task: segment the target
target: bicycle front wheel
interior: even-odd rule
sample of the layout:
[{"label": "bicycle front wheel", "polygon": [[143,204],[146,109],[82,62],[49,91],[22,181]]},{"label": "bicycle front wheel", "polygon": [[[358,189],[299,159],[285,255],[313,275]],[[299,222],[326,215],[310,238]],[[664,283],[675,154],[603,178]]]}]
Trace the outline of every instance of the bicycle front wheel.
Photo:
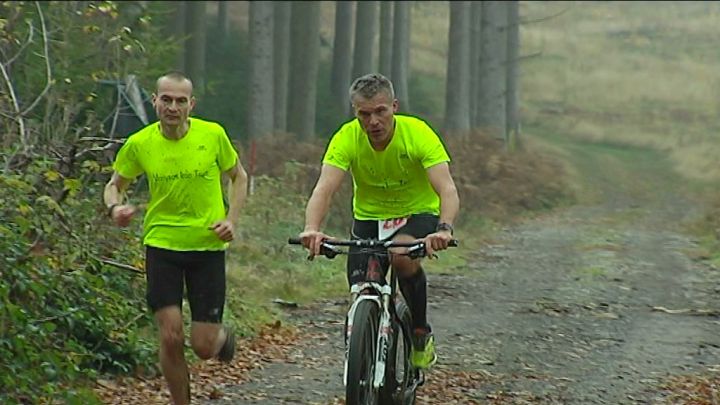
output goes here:
[{"label": "bicycle front wheel", "polygon": [[369,300],[361,300],[355,310],[350,339],[348,343],[346,405],[376,405],[378,397],[377,391],[373,387],[373,379],[375,371],[375,358],[379,320],[379,310],[376,302]]}]

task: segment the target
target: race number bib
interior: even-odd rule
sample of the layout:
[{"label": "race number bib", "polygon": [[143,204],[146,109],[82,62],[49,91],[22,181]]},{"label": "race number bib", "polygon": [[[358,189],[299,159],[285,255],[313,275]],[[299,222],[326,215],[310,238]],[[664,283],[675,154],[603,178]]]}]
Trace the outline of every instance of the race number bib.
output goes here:
[{"label": "race number bib", "polygon": [[379,240],[384,240],[390,238],[395,232],[401,228],[407,223],[408,219],[407,217],[403,218],[398,218],[382,220],[378,221],[378,236]]}]

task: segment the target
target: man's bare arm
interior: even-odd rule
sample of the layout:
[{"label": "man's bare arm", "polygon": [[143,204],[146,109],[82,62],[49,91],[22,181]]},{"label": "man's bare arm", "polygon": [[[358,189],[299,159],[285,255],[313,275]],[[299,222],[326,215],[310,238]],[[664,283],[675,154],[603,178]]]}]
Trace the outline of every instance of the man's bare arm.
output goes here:
[{"label": "man's bare arm", "polygon": [[229,206],[228,213],[226,218],[234,224],[237,222],[241,210],[245,203],[247,196],[247,191],[248,177],[238,157],[237,164],[229,170],[225,172],[230,179],[228,192],[229,202]]},{"label": "man's bare arm", "polygon": [[229,177],[229,182],[227,191],[229,203],[228,213],[225,218],[214,223],[209,227],[220,239],[226,242],[232,241],[235,236],[235,224],[239,217],[239,213],[245,202],[247,194],[247,175],[238,158],[236,165],[223,173]]},{"label": "man's bare arm", "polygon": [[335,193],[339,188],[345,175],[345,171],[332,165],[323,164],[318,181],[307,204],[305,218],[305,227],[303,232],[299,235],[303,245],[310,250],[310,257],[319,254],[322,241],[329,237],[321,232],[320,228],[325,217],[329,209],[332,198]]},{"label": "man's bare arm", "polygon": [[108,214],[117,225],[123,227],[128,226],[132,218],[136,211],[136,209],[133,205],[123,202],[125,191],[132,180],[121,176],[115,171],[105,187],[103,196],[104,202],[109,211]]},{"label": "man's bare arm", "polygon": [[456,186],[450,172],[448,163],[444,162],[433,166],[427,169],[428,176],[432,186],[440,198],[441,203],[440,212],[440,223],[446,223],[452,225],[459,211],[459,198]]},{"label": "man's bare arm", "polygon": [[103,196],[106,207],[109,207],[113,205],[119,205],[123,203],[123,195],[132,180],[121,176],[116,172],[114,172],[105,187]]},{"label": "man's bare arm", "polygon": [[332,198],[335,193],[339,188],[345,175],[345,171],[332,165],[323,164],[319,178],[317,183],[307,204],[306,210],[304,231],[319,231],[323,221],[329,209]]}]

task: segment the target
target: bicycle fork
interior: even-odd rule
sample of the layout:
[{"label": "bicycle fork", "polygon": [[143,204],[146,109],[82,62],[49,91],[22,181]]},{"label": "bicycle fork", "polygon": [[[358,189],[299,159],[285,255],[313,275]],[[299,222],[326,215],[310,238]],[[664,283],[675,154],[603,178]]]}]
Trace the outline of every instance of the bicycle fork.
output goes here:
[{"label": "bicycle fork", "polygon": [[[353,327],[355,313],[358,303],[364,300],[369,300],[374,302],[382,311],[378,328],[378,335],[375,356],[375,368],[373,378],[373,386],[376,390],[384,384],[384,378],[388,348],[388,342],[390,334],[391,322],[389,307],[390,296],[392,291],[390,286],[386,285],[382,285],[372,282],[365,283],[358,284],[351,286],[351,296],[352,304],[347,315],[347,325],[345,333],[345,358],[343,382],[347,387],[348,366],[349,344]],[[361,292],[367,289],[370,289],[380,293],[380,296],[372,294],[362,294]]]},{"label": "bicycle fork", "polygon": [[383,287],[388,287],[386,292],[384,289],[381,296],[383,305],[380,307],[383,311],[380,315],[377,347],[375,373],[373,381],[373,387],[376,389],[380,388],[384,383],[385,372],[388,352],[391,323],[389,308],[390,302],[390,289],[387,285]]}]

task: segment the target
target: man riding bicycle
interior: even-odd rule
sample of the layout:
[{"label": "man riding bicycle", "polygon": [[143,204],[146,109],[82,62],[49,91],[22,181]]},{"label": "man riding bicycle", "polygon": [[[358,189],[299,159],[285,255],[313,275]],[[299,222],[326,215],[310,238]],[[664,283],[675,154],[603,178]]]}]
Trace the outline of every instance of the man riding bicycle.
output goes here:
[{"label": "man riding bicycle", "polygon": [[[399,104],[395,98],[392,82],[382,75],[374,73],[362,76],[354,80],[348,92],[356,118],[344,124],[333,136],[326,150],[319,179],[307,204],[304,230],[299,236],[304,246],[314,255],[320,254],[321,241],[332,238],[320,230],[334,194],[339,188],[347,170],[351,172],[354,186],[352,239],[376,238],[405,242],[424,239],[429,258],[434,251],[446,249],[453,233],[452,225],[459,209],[459,197],[449,169],[449,156],[439,136],[421,119],[404,115],[396,115]],[[427,321],[427,280],[419,258],[414,260],[402,255],[392,255],[389,261],[383,264],[383,272],[391,264],[397,273],[401,291],[412,313],[413,323],[412,364],[418,368],[428,368],[437,361],[431,327]],[[350,254],[347,261],[347,276],[350,285],[365,279],[368,255]]]}]

